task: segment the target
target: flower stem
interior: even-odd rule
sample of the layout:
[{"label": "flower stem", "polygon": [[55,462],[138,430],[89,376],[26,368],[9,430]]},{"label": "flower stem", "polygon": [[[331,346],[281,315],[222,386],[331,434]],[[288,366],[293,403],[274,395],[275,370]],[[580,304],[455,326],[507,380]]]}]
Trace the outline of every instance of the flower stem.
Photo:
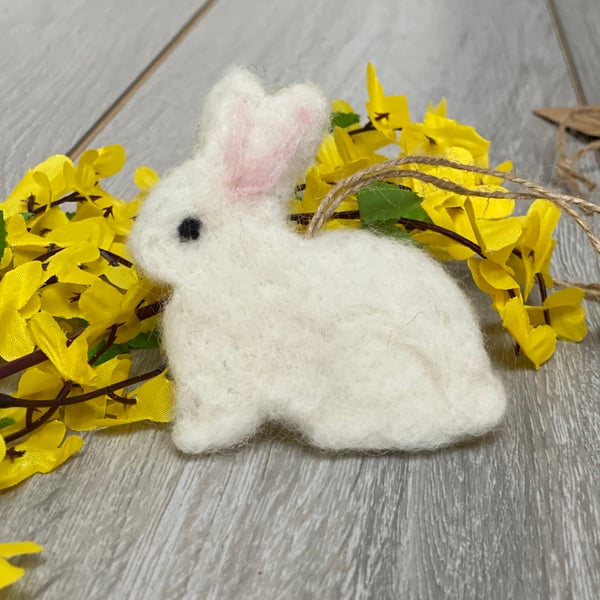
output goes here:
[{"label": "flower stem", "polygon": [[38,419],[27,424],[25,428],[6,436],[4,439],[5,443],[10,443],[30,433],[48,421],[58,409],[72,388],[73,382],[71,381],[66,381],[61,390],[50,406],[49,410],[42,414]]},{"label": "flower stem", "polygon": [[[482,258],[486,258],[480,246],[476,243],[466,238],[455,232],[432,223],[406,218],[401,218],[396,222],[410,230],[415,229],[421,231],[431,231],[445,236],[467,247],[477,254]],[[357,210],[353,211],[342,211],[333,213],[331,217],[333,219],[351,220],[360,218],[360,212]],[[298,213],[289,215],[290,220],[299,224],[305,225],[309,223],[314,215],[314,213]]]},{"label": "flower stem", "polygon": [[[62,391],[56,399],[31,399],[17,398],[0,392],[0,408],[7,408],[20,407],[29,408],[33,407],[38,408],[43,408],[47,407],[54,408],[76,404],[105,395],[107,395],[118,390],[147,380],[159,375],[165,370],[162,366],[151,371],[109,385],[86,393],[68,397],[66,395],[62,396]],[[72,384],[67,392],[71,390]]]}]

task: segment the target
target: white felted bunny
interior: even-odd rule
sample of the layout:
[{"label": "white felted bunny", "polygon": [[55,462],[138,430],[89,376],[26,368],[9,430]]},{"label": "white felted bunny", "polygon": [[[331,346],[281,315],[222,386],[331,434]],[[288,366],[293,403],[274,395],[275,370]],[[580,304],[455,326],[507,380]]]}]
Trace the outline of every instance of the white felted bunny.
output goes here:
[{"label": "white felted bunny", "polygon": [[309,85],[295,85],[268,96],[251,73],[234,69],[215,87],[206,100],[199,148],[193,158],[171,172],[154,188],[141,209],[129,243],[139,266],[151,277],[174,288],[162,320],[164,342],[175,384],[174,442],[182,451],[196,453],[229,447],[248,439],[264,422],[276,421],[299,431],[315,445],[330,449],[427,449],[486,432],[498,424],[506,408],[503,388],[492,372],[470,304],[455,283],[437,263],[415,247],[365,231],[347,230],[327,231],[310,240],[292,230],[286,217],[287,202],[295,183],[309,165],[328,124],[328,106],[320,91]]}]

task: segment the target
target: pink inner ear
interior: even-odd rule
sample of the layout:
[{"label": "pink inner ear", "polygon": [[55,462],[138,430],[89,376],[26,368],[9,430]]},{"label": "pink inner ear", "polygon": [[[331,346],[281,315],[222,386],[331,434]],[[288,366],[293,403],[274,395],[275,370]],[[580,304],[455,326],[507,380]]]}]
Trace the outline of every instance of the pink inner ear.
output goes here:
[{"label": "pink inner ear", "polygon": [[294,157],[313,121],[313,115],[305,106],[297,109],[283,130],[275,131],[272,148],[260,156],[251,156],[251,140],[256,127],[248,101],[242,101],[232,120],[227,136],[224,149],[225,187],[235,200],[246,199],[253,199],[257,196],[267,194],[277,185],[289,164]]}]

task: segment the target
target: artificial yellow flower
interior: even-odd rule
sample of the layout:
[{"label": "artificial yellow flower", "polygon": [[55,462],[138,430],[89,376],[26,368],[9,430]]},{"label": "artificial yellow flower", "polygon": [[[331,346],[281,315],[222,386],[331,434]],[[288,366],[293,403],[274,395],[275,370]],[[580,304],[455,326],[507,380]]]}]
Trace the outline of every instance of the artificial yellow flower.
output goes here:
[{"label": "artificial yellow flower", "polygon": [[95,195],[98,188],[98,180],[113,175],[123,167],[126,157],[124,148],[119,145],[111,145],[95,149],[89,149],[84,152],[79,159],[76,167],[72,164],[65,167],[65,178],[70,188],[80,192],[83,196]]},{"label": "artificial yellow flower", "polygon": [[366,103],[366,107],[369,118],[373,126],[392,142],[396,142],[397,138],[397,130],[405,128],[410,122],[410,118],[407,100],[405,96],[386,96],[384,90],[377,77],[375,67],[370,63],[367,64],[367,87],[369,99]]},{"label": "artificial yellow flower", "polygon": [[22,542],[0,543],[0,589],[7,587],[22,577],[24,573],[24,569],[11,564],[5,559],[21,555],[38,553],[43,551],[44,547],[30,541],[24,541]]},{"label": "artificial yellow flower", "polygon": [[64,462],[82,447],[83,439],[78,436],[70,436],[65,439],[66,425],[56,419],[47,423],[38,428],[23,441],[15,446],[15,451],[23,455],[13,458],[5,457],[0,464],[0,489],[8,488],[17,484],[36,473],[48,473]]},{"label": "artificial yellow flower", "polygon": [[556,333],[551,326],[544,324],[536,326],[532,325],[525,307],[520,296],[507,300],[501,313],[503,325],[507,329],[526,355],[532,362],[537,369],[553,355],[556,345]]},{"label": "artificial yellow flower", "polygon": [[585,321],[585,311],[581,305],[584,298],[584,291],[578,288],[566,288],[553,293],[546,298],[541,306],[527,306],[526,308],[532,325],[537,326],[545,324],[545,312],[549,317],[549,324],[560,339],[576,342],[581,341],[587,334],[587,327]]},{"label": "artificial yellow flower", "polygon": [[[365,156],[369,156],[375,153],[379,149],[389,145],[390,140],[376,128],[372,127],[364,127],[358,122],[343,128],[351,135],[353,144],[361,155]],[[332,110],[333,114],[356,114],[351,105],[342,100],[334,100],[332,103]]]},{"label": "artificial yellow flower", "polygon": [[136,169],[134,173],[134,182],[139,189],[144,192],[149,190],[159,181],[159,177],[157,173],[151,168],[147,166],[141,166]]},{"label": "artificial yellow flower", "polygon": [[28,327],[31,338],[37,347],[43,351],[65,380],[70,380],[82,384],[88,384],[92,382],[95,376],[94,370],[88,364],[88,347],[85,337],[80,335],[74,339],[68,340],[65,334],[53,317],[42,310],[30,318]]},{"label": "artificial yellow flower", "polygon": [[513,257],[509,263],[517,272],[524,289],[523,296],[527,299],[535,282],[535,277],[538,273],[542,275],[548,287],[552,286],[553,282],[549,272],[550,261],[556,242],[551,237],[560,217],[560,210],[551,201],[541,200],[536,200],[529,208],[523,224],[523,232],[516,246],[521,257]]},{"label": "artificial yellow flower", "polygon": [[479,135],[473,127],[461,124],[445,116],[445,98],[435,109],[429,106],[422,123],[408,122],[403,128],[399,140],[399,144],[405,155],[421,155],[439,156],[450,158],[452,151],[459,149],[467,151],[472,158],[472,165],[488,167],[488,153],[490,142]]},{"label": "artificial yellow flower", "polygon": [[80,296],[86,289],[86,285],[67,283],[62,283],[58,282],[53,284],[44,286],[40,292],[41,306],[41,310],[46,312],[55,318],[70,319],[82,319],[83,315],[79,306],[78,300]]},{"label": "artificial yellow flower", "polygon": [[[70,396],[92,392],[128,378],[131,361],[129,353],[92,368],[88,362],[109,336],[114,326],[118,325],[115,344],[106,349],[103,359],[130,348],[128,343],[142,331],[148,332],[157,326],[157,315],[140,321],[136,315],[137,306],[158,302],[166,292],[146,280],[140,280],[126,245],[126,239],[143,196],[159,177],[151,169],[143,168],[136,173],[136,182],[142,189],[132,202],[124,202],[102,189],[100,180],[117,172],[123,165],[125,154],[120,145],[85,151],[76,166],[65,156],[51,157],[30,171],[0,207],[6,228],[8,245],[3,251],[0,264],[0,316],[4,329],[0,344],[5,359],[11,360],[39,349],[50,360],[24,370],[15,396],[34,400],[56,398],[68,379],[76,384]],[[0,446],[0,487],[8,487],[37,472],[46,472],[59,465],[81,446],[81,439],[73,436],[62,443],[67,424],[73,429],[83,430],[141,419],[164,419],[167,410],[163,392],[155,386],[169,385],[166,380],[159,379],[141,392],[144,402],[128,407],[118,403],[118,397],[102,394],[96,398],[60,408],[53,416],[57,419],[35,430],[7,456],[3,437]],[[1,433],[11,436],[24,430],[29,420],[27,408],[0,408],[0,418],[10,420]],[[65,213],[64,200],[75,202],[74,212]],[[155,402],[150,394],[156,388],[160,393]],[[33,421],[45,410],[34,409]]]},{"label": "artificial yellow flower", "polygon": [[87,265],[99,259],[100,255],[100,251],[97,245],[87,241],[79,241],[62,249],[49,258],[46,263],[45,273],[48,278],[54,278],[59,282],[67,284],[89,285],[97,279],[95,275],[88,272]]},{"label": "artificial yellow flower", "polygon": [[[87,431],[98,427],[116,424],[112,422],[106,423],[107,403],[108,398],[105,394],[96,398],[80,403],[66,406],[64,410],[64,422],[71,429],[75,431]],[[131,358],[115,357],[95,368],[96,377],[93,385],[82,385],[84,393],[108,386],[117,381],[122,381],[128,378],[131,366]],[[122,394],[122,390],[115,390],[114,394]]]},{"label": "artificial yellow flower", "polygon": [[59,206],[54,206],[39,214],[30,216],[27,221],[22,224],[26,226],[23,227],[24,231],[28,231],[32,234],[39,236],[43,238],[45,233],[68,224],[69,220],[64,210]]},{"label": "artificial yellow flower", "polygon": [[166,371],[143,383],[130,395],[136,399],[135,404],[125,404],[109,399],[106,406],[106,418],[97,421],[98,426],[113,426],[143,421],[167,423],[171,418],[173,399],[171,383],[166,376]]},{"label": "artificial yellow flower", "polygon": [[135,314],[135,309],[148,294],[148,290],[144,281],[130,287],[123,295],[116,287],[98,278],[79,296],[79,306],[85,319],[90,323],[84,333],[84,337],[91,342],[95,342],[98,337],[103,335],[113,324],[119,324],[116,340],[119,343],[124,342],[136,336],[141,330],[141,324]]},{"label": "artificial yellow flower", "polygon": [[2,209],[7,220],[19,213],[31,212],[32,209],[48,206],[50,202],[54,201],[67,194],[69,190],[69,186],[65,176],[65,169],[73,166],[71,159],[62,155],[53,155],[29,171],[17,185],[2,204]]},{"label": "artificial yellow flower", "polygon": [[39,300],[36,293],[46,277],[40,262],[30,262],[19,266],[5,274],[0,281],[0,323],[2,323],[2,335],[0,335],[0,356],[5,360],[13,360],[33,351],[34,343],[27,327],[27,318],[39,308]]}]

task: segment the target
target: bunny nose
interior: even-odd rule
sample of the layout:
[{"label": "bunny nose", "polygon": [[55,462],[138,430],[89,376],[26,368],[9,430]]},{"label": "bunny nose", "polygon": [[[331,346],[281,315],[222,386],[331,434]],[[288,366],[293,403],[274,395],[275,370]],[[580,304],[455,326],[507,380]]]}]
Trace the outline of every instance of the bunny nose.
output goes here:
[{"label": "bunny nose", "polygon": [[199,238],[203,223],[200,219],[193,217],[187,217],[178,225],[178,233],[180,242],[185,242],[195,240]]}]

